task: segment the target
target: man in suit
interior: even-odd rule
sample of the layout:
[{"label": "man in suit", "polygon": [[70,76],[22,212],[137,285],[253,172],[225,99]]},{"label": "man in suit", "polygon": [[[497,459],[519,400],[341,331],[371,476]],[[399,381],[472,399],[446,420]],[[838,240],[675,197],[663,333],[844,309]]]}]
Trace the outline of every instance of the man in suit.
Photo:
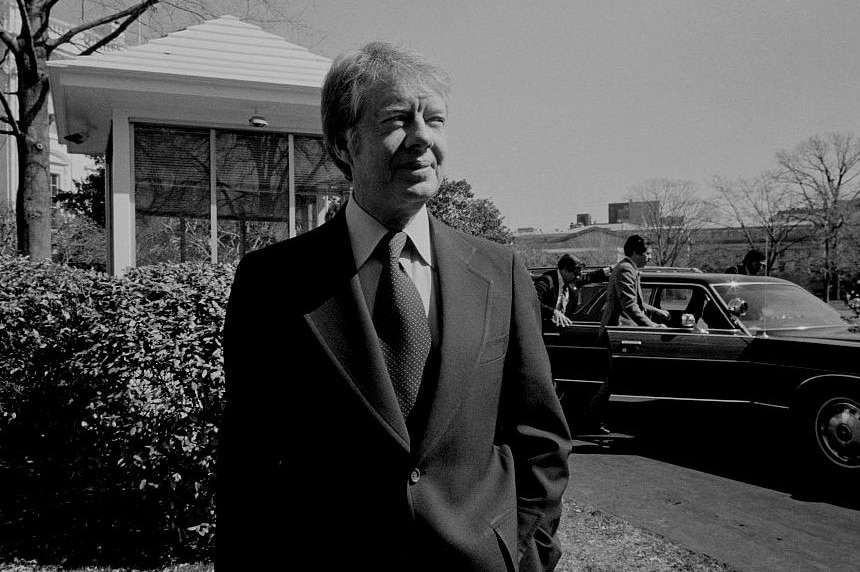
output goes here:
[{"label": "man in suit", "polygon": [[766,266],[766,257],[760,250],[752,249],[747,252],[742,260],[739,264],[729,267],[724,273],[731,274],[747,275],[754,276],[759,275]]},{"label": "man in suit", "polygon": [[353,184],[352,198],[331,220],[303,235],[246,255],[237,269],[228,307],[224,343],[227,396],[219,447],[216,570],[365,569],[379,571],[512,571],[553,570],[561,554],[556,534],[567,477],[570,434],[553,387],[548,357],[541,338],[539,309],[530,276],[510,248],[457,232],[428,214],[425,204],[439,188],[445,156],[449,77],[421,57],[387,43],[373,42],[335,59],[322,89],[323,135],[329,154]]},{"label": "man in suit", "polygon": [[609,268],[592,270],[588,272],[584,271],[585,264],[568,253],[564,253],[557,262],[557,269],[543,274],[534,281],[536,292],[541,305],[542,320],[550,322],[558,327],[569,326],[573,323],[569,316],[578,308],[581,302],[579,289],[585,284],[604,280],[609,273]]},{"label": "man in suit", "polygon": [[649,262],[652,256],[651,249],[644,237],[640,235],[631,235],[624,244],[624,258],[612,269],[607,286],[606,304],[603,311],[598,337],[599,343],[607,348],[609,362],[606,379],[588,405],[583,432],[611,433],[604,423],[606,409],[611,392],[611,350],[609,337],[606,329],[608,326],[631,325],[650,327],[667,327],[662,322],[669,319],[669,314],[666,310],[658,309],[645,302],[642,293],[639,270]]}]

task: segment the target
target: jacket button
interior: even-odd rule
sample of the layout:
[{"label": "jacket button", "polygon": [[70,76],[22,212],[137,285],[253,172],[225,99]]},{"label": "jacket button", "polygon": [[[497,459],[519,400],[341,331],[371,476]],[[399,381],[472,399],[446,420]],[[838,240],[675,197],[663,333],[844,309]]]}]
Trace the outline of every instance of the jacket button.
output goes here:
[{"label": "jacket button", "polygon": [[414,469],[413,469],[410,475],[409,479],[411,484],[416,484],[420,481],[421,475],[420,469],[416,468]]}]

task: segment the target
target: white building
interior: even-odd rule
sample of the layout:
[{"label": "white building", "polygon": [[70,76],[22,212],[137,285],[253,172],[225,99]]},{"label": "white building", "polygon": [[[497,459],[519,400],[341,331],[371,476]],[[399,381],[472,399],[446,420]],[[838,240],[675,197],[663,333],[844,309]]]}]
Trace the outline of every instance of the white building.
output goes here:
[{"label": "white building", "polygon": [[348,183],[330,159],[322,146],[319,104],[321,85],[331,61],[229,15],[124,50],[51,62],[49,68],[59,136],[77,142],[68,146],[71,153],[105,154],[108,168],[107,216],[110,241],[108,267],[115,274],[138,264],[177,261],[235,262],[244,252],[316,227],[335,211],[349,190]]}]

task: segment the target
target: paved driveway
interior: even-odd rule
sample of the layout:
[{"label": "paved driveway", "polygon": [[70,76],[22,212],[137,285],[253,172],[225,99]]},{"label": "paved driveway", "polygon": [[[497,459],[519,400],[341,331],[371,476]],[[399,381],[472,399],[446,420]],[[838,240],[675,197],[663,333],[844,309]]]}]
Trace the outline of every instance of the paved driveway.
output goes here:
[{"label": "paved driveway", "polygon": [[[568,496],[622,517],[696,551],[703,552],[742,571],[860,571],[860,505],[850,492],[833,491],[825,484],[815,492],[801,492],[793,478],[790,444],[779,438],[778,418],[770,419],[757,414],[742,420],[733,412],[729,418],[721,411],[698,412],[689,419],[661,410],[637,417],[617,405],[613,412],[616,427],[633,425],[641,437],[614,444],[609,449],[577,440],[571,460],[572,478]],[[731,420],[736,428],[721,428],[721,420]]]}]

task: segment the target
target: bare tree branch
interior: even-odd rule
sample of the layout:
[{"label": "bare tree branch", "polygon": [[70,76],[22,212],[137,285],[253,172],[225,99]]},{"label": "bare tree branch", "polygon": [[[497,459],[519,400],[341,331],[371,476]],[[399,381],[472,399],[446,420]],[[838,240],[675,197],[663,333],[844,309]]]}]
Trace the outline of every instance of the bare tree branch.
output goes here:
[{"label": "bare tree branch", "polygon": [[6,47],[10,51],[14,54],[18,54],[20,51],[20,46],[16,37],[4,29],[0,29],[0,40]]},{"label": "bare tree branch", "polygon": [[14,114],[11,109],[11,107],[5,94],[0,93],[0,103],[2,105],[5,115],[4,121],[10,125],[12,131],[4,131],[0,132],[4,134],[9,134],[17,136],[21,135],[21,132]]},{"label": "bare tree branch", "polygon": [[[21,30],[18,36],[20,47],[20,40],[23,36],[25,40],[24,45],[24,51],[30,64],[30,68],[33,73],[38,73],[38,63],[35,51],[35,45],[33,36],[31,31],[29,15],[27,8],[23,0],[17,0],[17,4],[19,11],[21,22]],[[20,75],[23,70],[18,70]]]},{"label": "bare tree branch", "polygon": [[92,54],[118,37],[134,22],[139,18],[142,13],[146,11],[147,7],[142,7],[139,13],[129,15],[124,21],[111,32],[103,37],[95,43],[87,48],[81,51],[80,55],[84,56]]},{"label": "bare tree branch", "polygon": [[631,190],[630,199],[644,203],[645,208],[643,226],[654,246],[655,264],[662,266],[674,266],[680,262],[684,264],[689,263],[687,254],[691,244],[693,233],[703,226],[707,219],[705,212],[705,202],[695,196],[695,187],[692,182],[663,179],[650,179],[637,185]]},{"label": "bare tree branch", "polygon": [[145,0],[136,5],[116,13],[96,19],[92,21],[82,24],[53,39],[49,39],[44,42],[46,49],[50,52],[59,46],[69,42],[78,34],[132,15],[138,17],[149,8],[160,2],[160,0]]}]

